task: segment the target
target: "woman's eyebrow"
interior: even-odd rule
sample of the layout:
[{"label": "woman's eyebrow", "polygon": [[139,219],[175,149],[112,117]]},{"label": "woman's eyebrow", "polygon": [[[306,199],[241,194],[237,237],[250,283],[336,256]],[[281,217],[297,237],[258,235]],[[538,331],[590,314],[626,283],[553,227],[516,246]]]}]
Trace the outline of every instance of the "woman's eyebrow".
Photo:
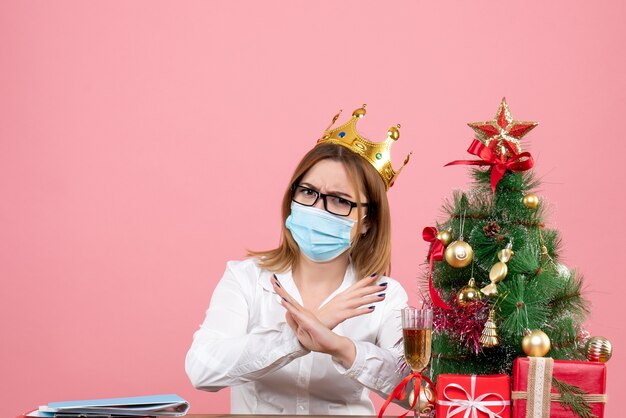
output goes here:
[{"label": "woman's eyebrow", "polygon": [[[353,197],[351,194],[342,192],[340,191],[335,191],[331,190],[326,193],[323,194],[331,195],[339,197],[344,197],[348,199],[353,199]],[[319,188],[309,183],[305,182],[301,183],[300,182],[300,186],[306,187],[315,191],[319,193]]]},{"label": "woman's eyebrow", "polygon": [[339,197],[344,197],[348,199],[353,199],[352,195],[347,193],[345,193],[338,191],[330,191],[326,194],[333,195]]},{"label": "woman's eyebrow", "polygon": [[319,189],[315,186],[311,184],[306,182],[301,182],[303,183],[299,183],[299,186],[308,188],[315,191],[319,191]]}]

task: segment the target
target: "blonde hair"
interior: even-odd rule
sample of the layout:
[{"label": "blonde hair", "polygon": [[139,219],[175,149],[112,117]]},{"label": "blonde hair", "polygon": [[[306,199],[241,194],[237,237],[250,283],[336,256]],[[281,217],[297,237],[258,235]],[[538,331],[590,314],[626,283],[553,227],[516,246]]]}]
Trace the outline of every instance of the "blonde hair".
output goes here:
[{"label": "blonde hair", "polygon": [[[357,234],[350,250],[350,254],[358,277],[365,277],[375,273],[382,274],[388,274],[390,267],[391,245],[391,227],[390,214],[385,185],[380,175],[369,162],[357,154],[342,146],[334,144],[321,144],[309,151],[301,160],[292,176],[288,187],[284,194],[282,204],[282,221],[281,241],[277,248],[265,251],[248,251],[249,256],[258,257],[260,266],[274,272],[284,272],[292,267],[300,255],[299,247],[286,227],[285,222],[291,211],[292,189],[314,165],[323,160],[328,159],[341,162],[346,169],[357,196],[361,195],[358,191],[363,190],[368,203],[366,221],[368,228],[366,234]],[[359,214],[357,222],[357,231],[361,230],[362,219],[365,214],[363,207],[358,207]]]}]

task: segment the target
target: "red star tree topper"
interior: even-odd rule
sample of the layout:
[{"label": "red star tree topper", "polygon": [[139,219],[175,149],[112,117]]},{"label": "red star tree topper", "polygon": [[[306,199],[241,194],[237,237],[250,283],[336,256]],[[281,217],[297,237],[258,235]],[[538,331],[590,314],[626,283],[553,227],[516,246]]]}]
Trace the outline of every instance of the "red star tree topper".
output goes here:
[{"label": "red star tree topper", "polygon": [[[491,148],[500,156],[509,157],[510,153],[503,141],[507,142],[512,146],[514,146],[518,153],[522,152],[520,139],[537,125],[537,122],[523,121],[517,121],[512,118],[509,108],[506,102],[506,98],[503,98],[494,119],[488,121],[469,123],[468,125],[478,134],[478,138],[487,146]],[[497,143],[492,144],[493,140]]]}]

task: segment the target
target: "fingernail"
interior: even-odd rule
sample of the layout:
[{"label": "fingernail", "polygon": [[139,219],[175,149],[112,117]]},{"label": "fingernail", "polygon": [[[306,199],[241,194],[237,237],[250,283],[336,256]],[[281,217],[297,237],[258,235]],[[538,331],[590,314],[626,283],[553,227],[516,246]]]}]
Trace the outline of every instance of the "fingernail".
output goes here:
[{"label": "fingernail", "polygon": [[385,297],[385,293],[382,293],[378,294],[378,297],[384,298]]},{"label": "fingernail", "polygon": [[378,285],[382,287],[387,286],[387,282],[383,283],[380,284]]},{"label": "fingernail", "polygon": [[368,309],[373,310],[375,309],[375,306],[369,306]]},{"label": "fingernail", "polygon": [[282,299],[286,302],[288,302],[286,298],[282,297]]},{"label": "fingernail", "polygon": [[273,275],[274,278],[277,286],[280,287],[281,287],[280,283],[277,277],[275,276],[277,275]]},{"label": "fingernail", "polygon": [[377,273],[375,273],[371,275],[371,277],[375,277],[379,274]]}]

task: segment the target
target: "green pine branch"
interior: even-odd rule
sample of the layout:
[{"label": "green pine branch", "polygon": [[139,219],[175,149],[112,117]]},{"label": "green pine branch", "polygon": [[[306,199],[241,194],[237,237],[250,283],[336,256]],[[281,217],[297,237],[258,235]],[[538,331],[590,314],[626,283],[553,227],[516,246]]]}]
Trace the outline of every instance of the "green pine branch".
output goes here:
[{"label": "green pine branch", "polygon": [[581,320],[590,312],[588,303],[582,295],[582,288],[583,278],[575,271],[568,271],[565,276],[559,276],[561,279],[560,284],[560,288],[551,300],[549,306],[554,317],[559,317],[568,314],[576,317],[577,319]]},{"label": "green pine branch", "polygon": [[540,273],[540,260],[537,247],[532,244],[532,238],[525,241],[526,245],[517,249],[513,246],[514,254],[511,260],[508,264],[509,271],[514,274],[524,275],[524,276],[532,279]]},{"label": "green pine branch", "polygon": [[569,409],[577,416],[581,418],[597,418],[592,412],[590,404],[582,397],[587,393],[578,387],[559,380],[553,377],[552,380],[552,385],[556,387],[561,396],[560,403],[565,409]]},{"label": "green pine branch", "polygon": [[518,340],[522,337],[527,329],[540,329],[544,328],[549,312],[547,308],[547,302],[544,295],[538,292],[533,282],[526,284],[523,276],[507,277],[503,282],[499,284],[499,293],[507,295],[502,300],[500,306],[500,315],[503,319],[499,327],[501,333]]},{"label": "green pine branch", "polygon": [[578,338],[578,334],[581,328],[581,324],[577,319],[570,316],[564,316],[560,317],[550,317],[548,321],[548,327],[545,331],[548,335],[551,341],[551,348],[549,356],[555,359],[572,360],[584,360],[585,358],[582,346]]},{"label": "green pine branch", "polygon": [[[534,171],[530,170],[524,172],[518,173],[507,172],[501,181],[497,184],[496,192],[500,192],[515,191],[525,193],[537,189],[540,185],[540,180],[536,179]],[[489,190],[491,192],[491,169],[474,168],[470,171],[474,181],[474,187],[477,189]]]}]

